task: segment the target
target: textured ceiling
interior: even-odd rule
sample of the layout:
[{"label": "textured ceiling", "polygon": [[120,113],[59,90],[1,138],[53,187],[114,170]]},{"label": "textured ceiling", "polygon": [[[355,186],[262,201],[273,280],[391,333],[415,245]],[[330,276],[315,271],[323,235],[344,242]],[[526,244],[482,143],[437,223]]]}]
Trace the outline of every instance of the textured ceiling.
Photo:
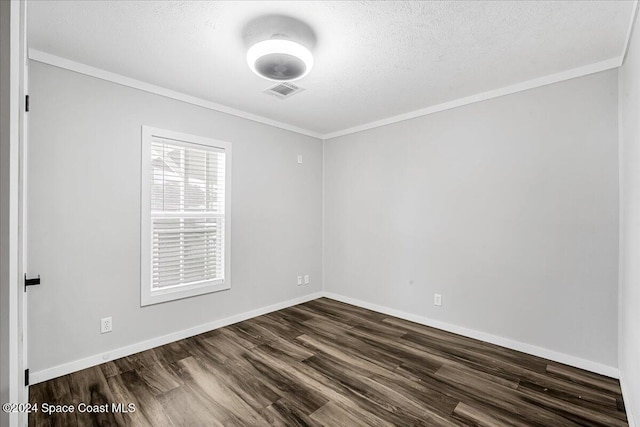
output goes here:
[{"label": "textured ceiling", "polygon": [[[630,1],[582,1],[346,2],[268,2],[64,1],[31,1],[28,10],[29,44],[31,48],[323,134],[367,123],[508,85],[621,56],[624,48],[633,7]],[[316,32],[315,67],[309,75],[296,83],[307,90],[282,101],[261,92],[273,83],[255,76],[247,67],[242,36],[244,26],[253,19],[266,14],[283,14],[305,21]]]}]

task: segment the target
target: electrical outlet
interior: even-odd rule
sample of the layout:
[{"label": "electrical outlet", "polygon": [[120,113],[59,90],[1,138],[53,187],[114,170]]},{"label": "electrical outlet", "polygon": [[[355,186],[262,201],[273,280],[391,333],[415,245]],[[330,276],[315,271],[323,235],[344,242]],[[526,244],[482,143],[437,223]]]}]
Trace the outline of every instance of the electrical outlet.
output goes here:
[{"label": "electrical outlet", "polygon": [[298,156],[297,154],[297,162],[298,164],[302,164],[303,162],[303,157],[300,153]]},{"label": "electrical outlet", "polygon": [[310,279],[309,275],[305,275],[304,278],[304,284],[307,285],[310,283]]},{"label": "electrical outlet", "polygon": [[297,276],[297,283],[299,286],[303,284],[303,277],[301,276]]},{"label": "electrical outlet", "polygon": [[437,306],[442,306],[442,296],[443,295],[435,293],[437,294],[434,294],[434,305]]},{"label": "electrical outlet", "polygon": [[101,332],[102,334],[107,333],[112,331],[112,317],[108,317],[106,318],[102,318],[101,321]]}]

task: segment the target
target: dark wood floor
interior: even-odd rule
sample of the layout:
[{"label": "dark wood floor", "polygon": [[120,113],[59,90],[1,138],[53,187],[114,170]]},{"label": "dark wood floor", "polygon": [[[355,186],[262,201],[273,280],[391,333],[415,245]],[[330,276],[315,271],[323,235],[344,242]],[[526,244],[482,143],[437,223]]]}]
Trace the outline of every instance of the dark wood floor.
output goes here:
[{"label": "dark wood floor", "polygon": [[30,417],[29,425],[89,426],[93,425],[176,426],[393,426],[627,426],[619,383],[615,380],[514,351],[323,298],[266,315],[32,386],[30,393],[31,402],[55,404],[89,404],[134,403],[137,409],[134,413],[79,413],[45,416],[40,412]]}]

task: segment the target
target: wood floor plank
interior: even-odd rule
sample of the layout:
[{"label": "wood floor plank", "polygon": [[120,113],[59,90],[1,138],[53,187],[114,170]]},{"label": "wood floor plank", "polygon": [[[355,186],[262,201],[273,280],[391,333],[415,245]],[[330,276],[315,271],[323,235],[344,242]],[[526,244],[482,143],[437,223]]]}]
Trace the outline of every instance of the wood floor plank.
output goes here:
[{"label": "wood floor plank", "polygon": [[262,345],[261,347],[268,347],[274,350],[274,351],[278,351],[296,360],[301,361],[313,356],[315,353],[304,347],[296,342],[292,342],[284,339],[279,339],[281,340],[271,342],[267,344]]},{"label": "wood floor plank", "polygon": [[[457,403],[464,402],[482,410],[483,412],[502,420],[513,426],[547,426],[551,424],[537,422],[535,417],[528,417],[526,407],[524,411],[516,406],[514,411],[514,407],[507,403],[500,401],[496,404],[488,393],[481,393],[476,390],[470,390],[463,384],[448,381],[444,378],[437,376],[430,370],[422,368],[415,364],[410,367],[404,366],[398,368],[397,373],[415,381],[427,390],[435,390]],[[458,416],[452,413],[453,418]]]},{"label": "wood floor plank", "polygon": [[454,415],[458,416],[462,419],[471,422],[474,426],[483,427],[514,427],[517,425],[510,421],[504,421],[496,417],[484,410],[478,409],[463,402],[460,402],[453,411]]},{"label": "wood floor plank", "polygon": [[204,369],[220,383],[258,412],[280,399],[283,397],[265,383],[265,379],[252,365],[242,358],[234,359],[227,362],[223,365],[218,364],[201,355],[196,355],[195,357],[202,365]]},{"label": "wood floor plank", "polygon": [[225,427],[222,420],[218,418],[216,412],[212,410],[206,399],[202,396],[198,394],[186,384],[184,386],[170,391],[162,395],[158,396],[158,400],[164,409],[174,426],[191,426],[195,427],[200,426]]},{"label": "wood floor plank", "polygon": [[453,371],[460,375],[464,376],[470,380],[477,378],[507,387],[515,390],[519,387],[520,381],[507,379],[482,371],[472,369],[467,367],[467,366],[456,363],[446,363],[436,372]]},{"label": "wood floor plank", "polygon": [[532,371],[544,373],[547,366],[548,361],[540,358],[531,358],[530,355],[513,350],[505,352],[503,347],[462,336],[404,320],[395,318],[386,318],[382,322],[398,326],[410,331],[415,335],[421,336],[431,341],[435,341],[446,347],[454,347],[468,351],[474,351],[507,363],[515,364]]},{"label": "wood floor plank", "polygon": [[527,400],[542,408],[550,409],[557,413],[561,414],[565,417],[574,421],[579,425],[588,426],[597,426],[624,427],[628,425],[627,422],[604,413],[593,410],[567,402],[561,401],[545,394],[531,390],[525,389],[518,390],[529,399]]},{"label": "wood floor plank", "polygon": [[268,407],[261,411],[261,414],[268,425],[284,427],[320,427],[324,425],[316,421],[309,416],[298,409],[297,406],[290,403],[284,398],[282,398],[268,406]]},{"label": "wood floor plank", "polygon": [[303,322],[303,325],[307,326],[311,329],[318,332],[323,332],[326,334],[343,334],[347,331],[353,327],[348,325],[348,327],[333,320],[320,318],[314,318]]},{"label": "wood floor plank", "polygon": [[580,384],[584,384],[595,388],[608,391],[616,395],[620,395],[621,393],[619,383],[610,378],[580,370],[571,367],[554,364],[548,364],[545,370],[547,372]]},{"label": "wood floor plank", "polygon": [[307,384],[292,380],[291,376],[286,374],[286,372],[279,369],[271,362],[274,358],[267,359],[262,351],[254,351],[245,356],[246,360],[262,375],[263,375],[274,388],[274,392],[281,395],[298,408],[305,414],[309,415],[320,407],[327,403],[328,399]]},{"label": "wood floor plank", "polygon": [[438,377],[446,379],[451,384],[456,384],[463,388],[470,395],[479,400],[482,399],[489,405],[509,411],[521,414],[525,414],[530,419],[543,425],[565,426],[569,427],[572,426],[581,425],[566,418],[561,414],[533,404],[521,393],[517,390],[513,390],[479,377],[471,378],[458,371],[445,366],[434,374]]},{"label": "wood floor plank", "polygon": [[306,305],[304,308],[312,311],[319,316],[325,316],[318,319],[333,322],[343,329],[350,329],[354,327],[359,327],[365,329],[373,329],[379,335],[395,338],[403,335],[407,332],[396,327],[391,327],[378,320],[372,320],[366,316],[350,313],[347,311],[342,311],[336,308],[329,308],[321,306]]},{"label": "wood floor plank", "polygon": [[153,349],[159,359],[170,365],[180,360],[190,357],[189,347],[184,344],[189,341],[188,340],[182,340],[170,343]]},{"label": "wood floor plank", "polygon": [[40,409],[36,412],[32,412],[29,416],[29,426],[58,426],[75,425],[78,421],[75,413],[66,412],[54,415],[44,413],[41,407],[43,402],[54,405],[67,405],[72,402],[70,386],[70,379],[69,374],[46,382],[30,386],[30,404],[37,403]]},{"label": "wood floor plank", "polygon": [[[370,361],[365,357],[360,357],[356,354],[344,351],[344,348],[327,342],[322,342],[308,336],[302,336],[298,338],[321,352],[322,356],[314,357],[307,360],[317,370],[332,378],[340,378],[343,384],[351,384],[352,389],[357,383],[356,389],[362,391],[363,383],[371,384],[368,380],[374,380],[376,389],[387,389],[385,394],[387,398],[395,393],[394,388],[401,389],[405,392],[403,396],[408,406],[417,401],[422,402],[425,417],[432,420],[433,425],[440,425],[439,415],[448,415],[456,404],[452,401],[446,402],[446,397],[438,393],[433,393],[425,400],[425,393],[420,393],[417,399],[414,387],[402,387],[407,384],[392,371],[386,370]],[[378,398],[380,395],[372,394],[369,398]],[[329,367],[335,367],[334,372]],[[370,387],[363,390],[370,391]],[[377,377],[383,380],[376,381]],[[325,365],[325,361],[330,362]]]},{"label": "wood floor plank", "polygon": [[472,369],[483,370],[489,368],[495,372],[503,372],[517,378],[521,377],[531,364],[525,366],[506,360],[482,353],[481,350],[476,350],[456,345],[447,344],[415,333],[408,333],[399,339],[407,345],[429,352],[446,360],[467,366]]},{"label": "wood floor plank", "polygon": [[377,416],[395,425],[432,426],[453,426],[460,425],[454,420],[441,415],[427,405],[420,404],[411,396],[399,392],[375,380],[346,369],[335,369],[336,364],[334,360],[329,360],[319,356],[315,356],[303,362],[326,376],[337,379],[343,387],[347,388],[351,394],[351,398],[355,398],[359,403]]},{"label": "wood floor plank", "polygon": [[395,426],[628,427],[619,381],[501,347],[324,298],[315,300],[191,337],[32,386],[30,390],[30,403],[89,404],[134,403],[137,409],[134,413],[81,413],[29,416],[29,426],[315,426],[365,426],[388,427]]},{"label": "wood floor plank", "polygon": [[363,331],[357,327],[350,330],[347,335],[358,339],[362,342],[372,347],[376,348],[378,352],[385,353],[396,358],[396,360],[401,360],[403,364],[410,363],[416,363],[422,366],[428,365],[434,372],[442,366],[442,364],[449,360],[424,350],[407,345],[399,340],[391,340],[379,336],[374,333]]},{"label": "wood floor plank", "polygon": [[279,312],[276,312],[254,318],[255,322],[261,325],[277,334],[282,339],[291,340],[302,334],[298,328],[298,322],[285,321],[283,317],[276,317]]},{"label": "wood floor plank", "polygon": [[550,377],[526,371],[525,370],[519,383],[519,388],[527,388],[537,391],[542,391],[555,396],[560,399],[565,400],[579,404],[586,404],[594,409],[614,412],[618,411],[618,399],[614,395],[595,389],[590,388],[582,384],[568,381],[564,381],[554,377]]},{"label": "wood floor plank", "polygon": [[[92,406],[110,405],[115,400],[100,367],[94,367],[70,374],[69,379],[72,402],[77,409],[82,404]],[[123,426],[127,424],[122,414],[110,412],[100,412],[96,411],[92,412],[76,410],[76,420],[79,425],[112,425]]]},{"label": "wood floor plank", "polygon": [[[260,355],[261,358],[274,367],[284,375],[292,382],[304,383],[316,392],[323,396],[329,401],[335,402],[356,416],[366,421],[369,426],[388,427],[394,425],[377,416],[365,405],[359,405],[358,399],[352,399],[353,395],[353,391],[344,384],[340,383],[307,365],[308,358],[301,363],[293,359],[284,358],[265,352]],[[264,348],[260,347],[258,351],[262,352]]]},{"label": "wood floor plank", "polygon": [[260,416],[238,395],[231,390],[217,377],[204,368],[205,367],[194,358],[190,357],[182,360],[176,363],[182,368],[182,372],[188,376],[189,385],[199,396],[206,397],[216,415],[216,419],[221,420],[225,426],[236,425],[240,426],[249,425],[254,425],[259,422]]},{"label": "wood floor plank", "polygon": [[115,403],[120,403],[126,405],[133,403],[136,409],[135,411],[126,415],[127,421],[127,425],[156,427],[169,426],[174,426],[163,409],[162,405],[157,401],[156,397],[138,375],[136,371],[128,371],[121,374],[108,378],[107,381]]},{"label": "wood floor plank", "polygon": [[246,352],[247,348],[241,345],[231,337],[224,333],[220,333],[219,335],[203,338],[202,341],[211,347],[211,351],[213,360],[220,364],[224,364],[228,360],[233,360],[237,358],[242,354]]},{"label": "wood floor plank", "polygon": [[368,425],[365,420],[357,417],[335,403],[330,401],[311,414],[311,418],[317,421],[322,425],[327,426],[344,426],[363,427],[367,427]]},{"label": "wood floor plank", "polygon": [[321,298],[305,303],[304,306],[313,306],[326,309],[329,308],[336,312],[349,314],[353,317],[367,320],[373,322],[379,322],[388,316],[384,314],[351,305],[327,298]]},{"label": "wood floor plank", "polygon": [[[342,352],[357,358],[379,366],[390,371],[394,370],[403,363],[403,359],[394,354],[383,351],[379,346],[373,345],[353,335],[341,336],[337,336],[332,340],[326,336],[315,336],[310,338],[312,338],[329,345],[340,348]],[[300,336],[297,340],[302,341]]]},{"label": "wood floor plank", "polygon": [[274,318],[289,322],[293,324],[301,323],[312,318],[309,314],[299,309],[304,305],[297,305],[265,315],[265,316]]},{"label": "wood floor plank", "polygon": [[116,375],[120,374],[122,372],[116,363],[112,361],[109,361],[99,366],[101,369],[105,378],[109,378]]}]

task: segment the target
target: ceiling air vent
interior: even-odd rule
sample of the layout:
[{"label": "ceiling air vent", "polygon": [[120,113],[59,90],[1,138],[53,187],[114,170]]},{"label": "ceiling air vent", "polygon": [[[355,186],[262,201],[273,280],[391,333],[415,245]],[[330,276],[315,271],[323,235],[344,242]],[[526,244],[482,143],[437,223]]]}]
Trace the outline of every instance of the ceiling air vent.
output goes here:
[{"label": "ceiling air vent", "polygon": [[292,96],[295,94],[300,92],[304,90],[304,88],[299,87],[294,84],[290,83],[279,83],[265,90],[264,93],[275,96],[280,99],[284,99]]}]

